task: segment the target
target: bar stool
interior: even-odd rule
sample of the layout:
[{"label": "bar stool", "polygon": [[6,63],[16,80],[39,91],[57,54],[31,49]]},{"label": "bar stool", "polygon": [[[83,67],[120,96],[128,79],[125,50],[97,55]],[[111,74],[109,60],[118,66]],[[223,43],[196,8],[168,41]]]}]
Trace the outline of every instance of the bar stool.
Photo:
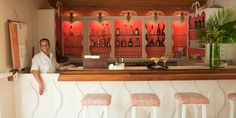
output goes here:
[{"label": "bar stool", "polygon": [[131,94],[131,99],[132,107],[131,114],[131,118],[136,118],[136,111],[137,107],[152,107],[153,112],[152,115],[153,117],[151,118],[157,118],[157,110],[160,105],[160,101],[157,95],[152,93],[133,93],[135,94]]},{"label": "bar stool", "polygon": [[198,114],[197,105],[201,105],[202,109],[202,118],[206,118],[207,114],[206,115],[207,106],[205,105],[209,104],[209,99],[203,95],[199,93],[191,92],[177,92],[179,93],[175,93],[175,98],[177,99],[178,103],[178,105],[176,107],[176,118],[180,117],[179,116],[179,102],[182,106],[182,118],[186,118],[186,111],[187,105],[191,105],[190,104],[194,105],[194,118],[197,118],[198,116]]},{"label": "bar stool", "polygon": [[230,93],[229,95],[228,93],[228,98],[230,101],[230,114],[229,118],[234,118],[234,102],[236,102],[236,93]]},{"label": "bar stool", "polygon": [[111,95],[109,94],[87,94],[83,97],[82,102],[83,107],[85,107],[84,109],[83,118],[89,118],[89,115],[87,111],[89,110],[86,110],[90,107],[95,106],[99,106],[103,107],[104,113],[104,118],[108,118],[108,109],[110,105],[111,101]]}]

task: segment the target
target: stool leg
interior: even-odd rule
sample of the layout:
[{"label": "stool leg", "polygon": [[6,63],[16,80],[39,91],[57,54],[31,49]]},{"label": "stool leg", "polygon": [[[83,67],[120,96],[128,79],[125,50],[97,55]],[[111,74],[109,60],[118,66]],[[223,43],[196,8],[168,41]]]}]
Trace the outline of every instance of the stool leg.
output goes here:
[{"label": "stool leg", "polygon": [[86,118],[87,112],[87,108],[89,107],[85,106],[83,108],[83,118]]},{"label": "stool leg", "polygon": [[136,118],[136,107],[134,105],[131,109],[131,118]]},{"label": "stool leg", "polygon": [[152,118],[157,118],[157,111],[158,107],[153,107],[152,110],[153,108]]},{"label": "stool leg", "polygon": [[179,109],[180,105],[178,101],[176,103],[176,109],[175,118],[179,118]]},{"label": "stool leg", "polygon": [[182,104],[182,118],[186,118],[186,109],[187,105],[186,104]]},{"label": "stool leg", "polygon": [[234,101],[230,100],[230,117],[228,118],[234,118]]},{"label": "stool leg", "polygon": [[196,103],[194,106],[194,118],[198,118],[198,109]]},{"label": "stool leg", "polygon": [[207,107],[207,105],[206,104],[202,104],[202,118],[206,118],[207,116],[207,111],[206,113]]},{"label": "stool leg", "polygon": [[106,106],[104,108],[104,118],[108,118],[108,114],[109,110],[108,112],[109,109],[108,108],[110,107]]}]

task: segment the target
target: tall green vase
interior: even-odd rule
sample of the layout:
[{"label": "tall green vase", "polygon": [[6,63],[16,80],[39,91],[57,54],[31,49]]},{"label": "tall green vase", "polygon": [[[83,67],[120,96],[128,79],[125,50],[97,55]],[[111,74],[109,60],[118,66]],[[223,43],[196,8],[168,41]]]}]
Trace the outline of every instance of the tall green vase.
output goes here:
[{"label": "tall green vase", "polygon": [[212,68],[219,68],[220,66],[220,47],[218,43],[211,43],[210,46],[210,53],[209,51],[210,55],[209,53],[210,57],[209,62],[209,67]]}]

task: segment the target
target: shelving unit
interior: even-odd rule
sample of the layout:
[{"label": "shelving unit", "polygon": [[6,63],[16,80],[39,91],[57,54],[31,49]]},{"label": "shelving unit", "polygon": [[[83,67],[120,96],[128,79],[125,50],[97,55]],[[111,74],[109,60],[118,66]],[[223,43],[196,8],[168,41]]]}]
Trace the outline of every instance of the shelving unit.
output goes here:
[{"label": "shelving unit", "polygon": [[83,38],[82,31],[82,23],[80,21],[76,21],[72,23],[71,23],[68,21],[63,21],[63,25],[62,23],[63,28],[64,50],[64,54],[70,58],[70,59],[77,58],[81,58],[81,57],[83,53],[83,47],[82,42]]},{"label": "shelving unit", "polygon": [[115,58],[142,58],[142,21],[140,20],[133,20],[129,22],[128,22],[125,20],[116,20],[114,21],[115,25],[115,46]]},{"label": "shelving unit", "polygon": [[166,25],[163,21],[158,21],[160,22],[147,22],[145,25],[146,30],[145,39],[147,43],[145,47],[145,52],[146,50],[147,56],[148,58],[153,57],[163,56],[165,52],[165,43],[164,43],[166,39],[165,31]]},{"label": "shelving unit", "polygon": [[205,12],[203,12],[205,11],[201,12],[201,15],[195,16],[189,16],[189,39],[188,56],[189,58],[197,61],[203,61],[203,59],[201,58],[205,57],[205,49],[204,45],[200,40],[200,36],[199,38],[198,33],[201,29],[201,31],[204,31],[205,26],[206,16]]},{"label": "shelving unit", "polygon": [[[73,19],[74,23],[70,23],[68,18],[64,18],[63,25],[63,49],[65,56],[68,56],[70,60],[74,61],[78,61],[82,59],[85,54],[95,55],[99,55],[103,58],[115,59],[116,58],[125,58],[125,60],[136,60],[154,57],[158,57],[163,56],[168,53],[175,53],[177,49],[175,48],[184,47],[187,45],[187,29],[180,32],[186,32],[184,35],[175,30],[172,25],[173,22],[178,21],[179,23],[179,17],[175,16],[160,16],[156,22],[152,16],[133,16],[130,21],[127,21],[126,17],[122,16],[105,16],[102,21],[98,21],[98,17],[93,16],[89,17],[77,17]],[[185,20],[184,24],[188,25],[187,21],[189,20]],[[73,25],[72,28],[69,26]],[[184,40],[181,39],[184,37]]]},{"label": "shelving unit", "polygon": [[96,21],[91,21],[89,24],[89,38],[90,44],[89,49],[91,54],[94,55],[98,55],[102,58],[110,58],[111,48],[111,43],[110,45],[111,37],[111,33],[110,31],[111,23],[107,21],[104,21],[100,23]]}]

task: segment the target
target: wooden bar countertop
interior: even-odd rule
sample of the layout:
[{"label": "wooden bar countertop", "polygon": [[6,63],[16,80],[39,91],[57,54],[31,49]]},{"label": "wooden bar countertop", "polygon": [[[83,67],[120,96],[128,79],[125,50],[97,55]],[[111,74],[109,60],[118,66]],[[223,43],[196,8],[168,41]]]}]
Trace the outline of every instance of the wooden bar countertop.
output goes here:
[{"label": "wooden bar countertop", "polygon": [[176,80],[229,80],[236,79],[236,68],[227,68],[213,69],[191,66],[193,67],[188,67],[176,66],[176,67],[168,69],[164,69],[150,70],[144,67],[127,67],[123,70],[119,70],[97,69],[87,69],[73,70],[61,71],[59,77],[58,81],[155,81]]}]

